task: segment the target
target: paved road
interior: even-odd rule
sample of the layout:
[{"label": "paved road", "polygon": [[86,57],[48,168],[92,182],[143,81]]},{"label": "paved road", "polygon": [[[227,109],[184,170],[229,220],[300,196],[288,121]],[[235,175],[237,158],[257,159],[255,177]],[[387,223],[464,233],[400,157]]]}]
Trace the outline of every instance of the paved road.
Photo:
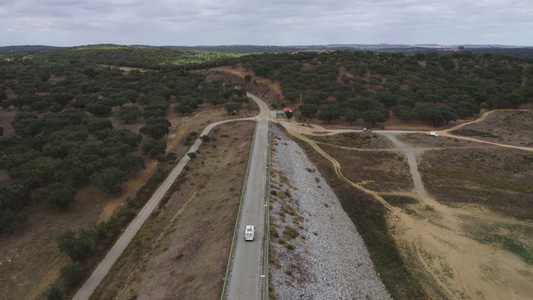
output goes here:
[{"label": "paved road", "polygon": [[[264,102],[252,95],[248,94],[260,106],[261,114],[256,118],[258,119],[249,167],[249,171],[244,194],[237,234],[237,240],[235,245],[232,265],[227,288],[226,299],[241,299],[246,300],[261,299],[266,281],[266,277],[262,277],[264,268],[263,256],[265,252],[266,233],[265,220],[267,197],[266,193],[269,171],[267,167],[269,151],[269,129],[270,111]],[[244,242],[244,233],[246,225],[255,225],[255,240],[251,242]]]}]

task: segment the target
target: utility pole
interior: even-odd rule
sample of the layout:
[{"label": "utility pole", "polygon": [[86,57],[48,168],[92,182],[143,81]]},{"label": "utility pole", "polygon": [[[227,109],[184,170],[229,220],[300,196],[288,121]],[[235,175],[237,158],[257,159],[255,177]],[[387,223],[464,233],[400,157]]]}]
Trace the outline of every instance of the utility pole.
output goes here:
[{"label": "utility pole", "polygon": [[302,105],[303,103],[303,99],[302,94],[300,94],[300,99]]}]

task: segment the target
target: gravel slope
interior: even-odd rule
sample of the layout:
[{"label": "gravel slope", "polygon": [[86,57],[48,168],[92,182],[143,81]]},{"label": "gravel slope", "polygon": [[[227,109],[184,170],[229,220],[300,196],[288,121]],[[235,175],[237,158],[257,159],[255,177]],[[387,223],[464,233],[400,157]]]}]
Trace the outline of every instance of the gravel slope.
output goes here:
[{"label": "gravel slope", "polygon": [[[316,168],[307,158],[302,149],[279,129],[273,126],[272,180],[271,185],[272,196],[271,221],[271,256],[273,261],[270,265],[271,283],[279,299],[391,299],[374,268],[365,245],[352,222],[344,211],[335,195]],[[293,237],[289,236],[292,228]],[[295,238],[294,232],[299,232]]]}]

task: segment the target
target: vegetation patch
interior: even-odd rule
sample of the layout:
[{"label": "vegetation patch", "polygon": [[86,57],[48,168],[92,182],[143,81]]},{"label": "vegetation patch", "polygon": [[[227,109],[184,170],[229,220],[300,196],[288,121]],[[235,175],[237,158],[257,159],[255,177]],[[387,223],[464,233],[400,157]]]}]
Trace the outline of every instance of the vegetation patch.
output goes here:
[{"label": "vegetation patch", "polygon": [[495,111],[488,115],[484,121],[466,125],[463,127],[452,132],[454,134],[474,137],[493,142],[502,142],[506,144],[518,146],[525,146],[529,147],[533,146],[533,112],[529,111]]},{"label": "vegetation patch", "polygon": [[392,148],[392,142],[388,139],[380,135],[375,134],[359,133],[340,133],[340,134],[321,136],[309,136],[309,138],[318,142],[340,146],[353,148],[370,149],[377,149]]},{"label": "vegetation patch", "polygon": [[525,151],[504,149],[491,149],[451,149],[444,151],[429,151],[424,154],[419,168],[425,181],[432,184],[425,184],[429,190],[439,201],[447,203],[474,203],[481,204],[491,209],[522,219],[533,219],[533,174],[531,170],[533,163],[533,154]]},{"label": "vegetation patch", "polygon": [[364,185],[370,189],[381,192],[398,191],[410,191],[413,186],[409,171],[409,167],[403,156],[393,152],[365,151],[355,151],[328,145],[320,145],[320,147],[339,162],[343,166],[348,166],[342,169],[343,174],[352,181]]},{"label": "vegetation patch", "polygon": [[[339,199],[343,208],[356,226],[364,241],[376,268],[389,292],[394,299],[427,299],[428,297],[421,285],[417,280],[407,264],[402,258],[392,236],[388,231],[386,220],[386,211],[382,204],[370,196],[349,185],[349,184],[339,179],[329,161],[313,150],[310,146],[303,142],[296,140],[325,178]],[[315,231],[313,234],[318,235]]]},{"label": "vegetation patch", "polygon": [[470,237],[479,242],[485,244],[494,244],[501,245],[502,248],[516,255],[529,265],[533,265],[533,242],[531,238],[533,235],[533,227],[520,225],[498,224],[499,223],[489,225],[481,224],[470,224],[467,219],[465,222],[467,225],[464,226],[465,232],[467,232]]},{"label": "vegetation patch", "polygon": [[390,204],[399,207],[404,207],[410,204],[415,204],[419,202],[417,200],[413,198],[408,196],[394,195],[380,195]]}]

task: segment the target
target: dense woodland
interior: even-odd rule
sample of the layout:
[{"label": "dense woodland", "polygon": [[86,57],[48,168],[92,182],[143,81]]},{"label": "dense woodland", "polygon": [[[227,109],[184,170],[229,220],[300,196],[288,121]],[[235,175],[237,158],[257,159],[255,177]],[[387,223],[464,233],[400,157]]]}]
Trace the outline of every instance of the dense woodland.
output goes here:
[{"label": "dense woodland", "polygon": [[279,81],[285,98],[294,103],[304,101],[299,107],[301,115],[305,118],[317,118],[328,123],[342,118],[352,123],[359,118],[373,126],[388,119],[391,113],[405,121],[416,120],[427,121],[434,125],[476,115],[482,107],[490,109],[503,108],[515,108],[523,104],[533,101],[533,65],[531,59],[521,59],[489,53],[479,55],[468,52],[461,52],[445,55],[419,53],[408,56],[398,53],[386,53],[340,51],[332,53],[265,54],[247,56],[240,58],[246,68],[250,68],[258,75]]},{"label": "dense woodland", "polygon": [[[102,66],[103,63],[113,63],[117,59],[116,50],[104,51],[98,48],[93,50],[77,49],[68,51],[58,50],[36,54],[21,60],[0,63],[0,104],[3,111],[17,111],[11,123],[14,134],[4,135],[4,128],[0,128],[0,168],[8,173],[10,180],[0,186],[0,232],[13,229],[17,225],[25,222],[29,216],[24,211],[24,207],[33,199],[39,204],[52,206],[65,211],[75,198],[77,188],[88,181],[101,190],[113,194],[118,193],[123,183],[133,174],[144,168],[146,156],[165,159],[166,143],[163,138],[169,131],[171,124],[165,117],[174,102],[174,114],[183,115],[190,114],[203,103],[226,106],[227,111],[233,113],[240,107],[240,103],[248,101],[243,90],[233,88],[232,83],[206,82],[203,75],[186,71],[181,67],[170,64],[163,69],[143,72],[136,70],[125,72],[115,67]],[[113,128],[111,117],[126,123],[138,122],[142,124],[138,132]],[[153,49],[154,56],[173,51],[165,49]],[[135,53],[134,58],[150,56],[141,50]],[[176,52],[172,58],[178,57],[181,52]]]}]

